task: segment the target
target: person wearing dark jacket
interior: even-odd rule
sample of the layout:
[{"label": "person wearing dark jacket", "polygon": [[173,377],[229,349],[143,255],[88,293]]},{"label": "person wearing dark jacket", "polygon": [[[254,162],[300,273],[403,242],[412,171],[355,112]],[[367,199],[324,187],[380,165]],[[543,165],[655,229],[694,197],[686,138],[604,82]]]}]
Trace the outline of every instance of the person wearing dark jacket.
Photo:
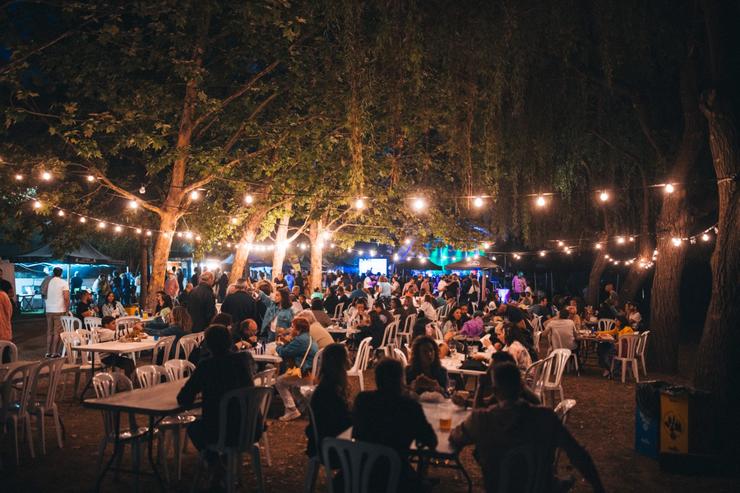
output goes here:
[{"label": "person wearing dark jacket", "polygon": [[[206,446],[217,442],[220,424],[219,419],[220,402],[223,395],[235,389],[254,387],[249,352],[230,352],[232,342],[227,328],[221,325],[212,325],[206,330],[204,342],[208,346],[211,356],[200,363],[178,394],[177,400],[180,405],[191,406],[198,394],[202,394],[202,419],[189,425],[187,432],[192,442],[198,450],[204,450]],[[218,458],[213,454],[206,454],[206,460],[211,464],[215,464]],[[230,419],[226,429],[232,429],[239,426]],[[210,273],[206,272],[201,277]]]},{"label": "person wearing dark jacket", "polygon": [[258,312],[257,303],[251,295],[246,291],[247,285],[246,279],[239,279],[236,283],[234,292],[226,296],[221,307],[221,313],[225,313],[231,315],[232,319],[232,327],[239,327],[242,321],[249,319],[257,320],[259,314]]},{"label": "person wearing dark jacket", "polygon": [[193,333],[202,332],[207,326],[216,313],[215,304],[215,297],[212,288],[214,280],[213,272],[204,272],[199,277],[199,285],[189,293],[187,307],[192,320],[192,329]]},{"label": "person wearing dark jacket", "polygon": [[[404,375],[403,367],[397,359],[385,358],[378,365],[375,370],[376,385],[378,390],[361,392],[355,399],[353,414],[353,438],[357,440],[384,445],[392,448],[397,451],[402,462],[401,478],[397,492],[413,492],[422,490],[418,477],[409,464],[408,459],[410,446],[415,440],[419,448],[427,446],[433,449],[437,447],[437,437],[434,430],[427,420],[422,408],[418,402],[404,393],[402,380]],[[372,485],[384,484],[384,479],[375,475],[371,478]]]}]

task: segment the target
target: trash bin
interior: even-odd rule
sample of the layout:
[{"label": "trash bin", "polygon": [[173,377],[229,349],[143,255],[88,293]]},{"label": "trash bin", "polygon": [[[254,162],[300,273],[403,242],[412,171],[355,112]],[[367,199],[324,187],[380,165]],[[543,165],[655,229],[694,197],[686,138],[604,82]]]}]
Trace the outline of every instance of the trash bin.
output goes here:
[{"label": "trash bin", "polygon": [[660,390],[660,454],[659,458],[661,470],[686,473],[704,473],[712,469],[716,463],[714,453],[716,453],[716,421],[713,416],[709,392],[681,386],[669,386]]},{"label": "trash bin", "polygon": [[661,412],[661,391],[670,385],[666,382],[662,381],[647,381],[636,384],[636,406],[635,429],[635,450],[641,454],[656,459],[658,458],[660,450]]}]

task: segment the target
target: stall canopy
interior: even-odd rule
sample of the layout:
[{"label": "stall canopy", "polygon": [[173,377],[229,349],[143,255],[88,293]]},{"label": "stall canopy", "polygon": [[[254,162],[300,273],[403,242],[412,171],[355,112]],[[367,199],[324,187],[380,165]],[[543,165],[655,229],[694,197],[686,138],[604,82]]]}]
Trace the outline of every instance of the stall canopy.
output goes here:
[{"label": "stall canopy", "polygon": [[60,256],[56,256],[49,245],[47,244],[31,252],[16,256],[13,260],[20,263],[39,262],[73,264],[112,265],[123,265],[125,261],[116,260],[102,253],[87,242],[83,242],[79,247],[75,248]]},{"label": "stall canopy", "polygon": [[474,258],[469,256],[468,259],[455,262],[445,265],[446,270],[479,270],[496,269],[500,266],[491,260],[485,257]]},{"label": "stall canopy", "polygon": [[417,257],[412,257],[411,260],[405,259],[404,260],[395,262],[395,271],[404,270],[417,270],[421,271],[432,270],[443,270],[443,268],[427,258],[423,259],[423,260]]}]

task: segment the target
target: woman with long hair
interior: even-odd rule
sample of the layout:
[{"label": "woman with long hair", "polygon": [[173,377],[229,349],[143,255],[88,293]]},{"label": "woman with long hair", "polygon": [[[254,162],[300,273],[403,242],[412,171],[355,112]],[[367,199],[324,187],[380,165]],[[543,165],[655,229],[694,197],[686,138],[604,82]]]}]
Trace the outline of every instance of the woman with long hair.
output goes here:
[{"label": "woman with long hair", "polygon": [[419,394],[429,391],[434,392],[438,392],[444,395],[447,395],[448,377],[447,372],[441,365],[439,348],[436,342],[431,337],[425,336],[420,336],[413,341],[409,365],[406,369],[406,383],[413,391]]},{"label": "woman with long hair", "polygon": [[445,341],[448,341],[458,334],[461,329],[462,329],[464,322],[462,315],[462,310],[460,306],[454,305],[449,311],[449,313],[442,326],[442,331],[444,335]]},{"label": "woman with long hair", "polygon": [[188,311],[185,307],[177,306],[169,313],[167,318],[168,324],[163,327],[158,327],[147,325],[142,330],[153,336],[159,337],[176,336],[170,351],[170,358],[174,358],[177,353],[177,347],[179,339],[184,335],[191,333],[192,327],[192,320]]},{"label": "woman with long hair", "polygon": [[[334,343],[326,347],[322,353],[319,375],[319,382],[312,396],[310,405],[317,427],[316,434],[321,442],[326,437],[335,437],[352,425],[349,404],[349,390],[347,372],[349,366],[348,355],[345,345]],[[315,443],[313,426],[310,421],[305,431],[309,441],[306,452],[309,457],[315,457],[320,452],[320,444]]]},{"label": "woman with long hair", "polygon": [[156,299],[157,303],[155,310],[155,316],[160,317],[163,321],[167,321],[167,317],[173,308],[173,304],[172,297],[163,291],[158,291]]},{"label": "woman with long hair", "polygon": [[259,299],[264,305],[266,309],[262,322],[262,333],[267,336],[269,342],[275,341],[276,336],[288,331],[291,327],[291,323],[293,319],[294,315],[290,293],[286,288],[273,291],[272,286],[268,283],[262,283],[256,291]]},{"label": "woman with long hair", "polygon": [[101,308],[102,315],[103,317],[108,316],[115,318],[126,316],[127,314],[124,307],[117,299],[116,294],[112,291],[106,295],[105,300]]}]

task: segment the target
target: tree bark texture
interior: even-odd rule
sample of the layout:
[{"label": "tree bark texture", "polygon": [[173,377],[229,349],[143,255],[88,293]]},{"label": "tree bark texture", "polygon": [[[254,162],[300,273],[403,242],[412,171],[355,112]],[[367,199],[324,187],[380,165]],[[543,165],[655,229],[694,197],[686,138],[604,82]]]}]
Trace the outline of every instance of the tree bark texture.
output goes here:
[{"label": "tree bark texture", "polygon": [[638,291],[650,274],[650,270],[640,266],[641,261],[650,261],[654,248],[654,244],[650,235],[650,206],[648,182],[643,169],[639,165],[642,187],[642,209],[640,221],[640,235],[638,239],[638,249],[637,260],[630,265],[630,269],[620,290],[620,300],[623,302],[630,301],[634,301]]},{"label": "tree bark texture", "polygon": [[[269,209],[268,207],[256,207],[247,221],[244,226],[240,240],[240,245],[249,245],[253,244],[259,232],[260,227]],[[234,254],[234,262],[229,277],[229,283],[234,284],[239,279],[243,277],[248,277],[248,272],[245,276],[245,271],[249,258],[251,248],[239,247]]]},{"label": "tree bark texture", "polygon": [[164,289],[164,285],[168,258],[171,248],[173,236],[178,220],[178,216],[174,213],[166,213],[161,216],[160,227],[161,232],[157,236],[154,245],[151,261],[152,270],[145,300],[145,307],[149,310],[153,310],[156,306],[156,292]]},{"label": "tree bark texture", "polygon": [[145,236],[141,236],[140,241],[140,254],[141,258],[140,263],[140,271],[141,275],[140,280],[140,293],[138,301],[141,308],[143,306],[142,302],[147,299],[147,295],[149,278],[149,239]]},{"label": "tree bark texture", "polygon": [[275,242],[275,247],[273,251],[272,278],[275,279],[279,273],[282,273],[287,250],[287,246],[286,242],[288,235],[288,230],[291,213],[291,203],[287,203],[285,213],[281,216],[278,225]]},{"label": "tree bark texture", "polygon": [[[595,256],[589,276],[589,280],[587,292],[587,304],[597,308],[599,304],[599,296],[601,288],[600,283],[601,277],[609,262],[604,256],[607,250],[603,249],[601,250],[595,250]],[[603,233],[599,237],[599,243],[606,246],[607,242],[607,235]]]},{"label": "tree bark texture", "polygon": [[324,241],[322,237],[323,229],[323,220],[315,220],[311,222],[309,229],[309,237],[311,245],[310,266],[310,284],[309,289],[321,288],[322,274]]}]

